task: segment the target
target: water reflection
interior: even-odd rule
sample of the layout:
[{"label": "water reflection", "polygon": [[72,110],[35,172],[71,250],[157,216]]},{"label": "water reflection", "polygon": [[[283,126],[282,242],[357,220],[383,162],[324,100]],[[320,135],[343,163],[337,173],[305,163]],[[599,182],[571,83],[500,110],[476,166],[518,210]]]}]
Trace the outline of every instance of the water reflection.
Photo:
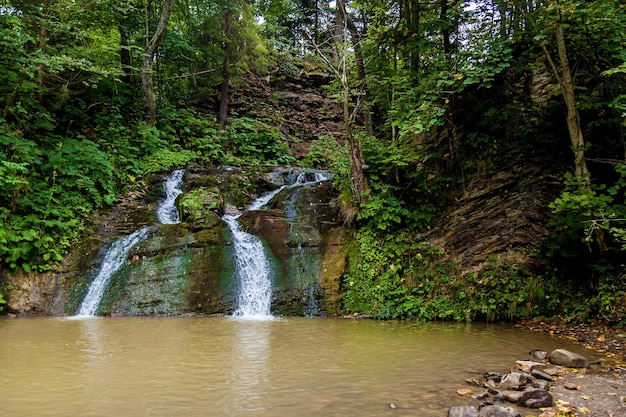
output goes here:
[{"label": "water reflection", "polygon": [[272,321],[261,321],[233,320],[235,327],[235,337],[232,346],[232,356],[230,362],[232,366],[230,389],[233,396],[233,407],[240,411],[252,412],[268,408],[266,402],[266,392],[269,387],[268,361],[270,353],[270,337]]}]

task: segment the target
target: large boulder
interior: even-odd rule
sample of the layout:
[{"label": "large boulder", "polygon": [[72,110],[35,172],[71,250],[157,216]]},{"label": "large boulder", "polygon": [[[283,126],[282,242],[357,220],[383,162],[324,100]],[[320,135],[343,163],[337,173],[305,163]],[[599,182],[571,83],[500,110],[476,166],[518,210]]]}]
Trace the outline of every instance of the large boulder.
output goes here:
[{"label": "large boulder", "polygon": [[540,390],[535,390],[527,391],[523,392],[518,401],[518,405],[529,408],[534,408],[551,407],[554,403],[552,395],[546,390],[538,389]]},{"label": "large boulder", "polygon": [[558,365],[571,368],[585,368],[589,367],[590,363],[588,359],[581,355],[564,349],[556,349],[550,353],[549,360],[552,364]]}]

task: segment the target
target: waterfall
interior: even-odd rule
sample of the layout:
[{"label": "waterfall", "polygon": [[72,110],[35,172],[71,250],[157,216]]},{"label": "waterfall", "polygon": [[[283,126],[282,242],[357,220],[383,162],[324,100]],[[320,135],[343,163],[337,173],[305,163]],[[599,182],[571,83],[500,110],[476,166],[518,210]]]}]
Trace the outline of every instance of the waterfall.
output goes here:
[{"label": "waterfall", "polygon": [[[271,265],[262,242],[259,238],[242,230],[237,220],[238,216],[224,215],[223,219],[227,224],[232,234],[236,269],[238,277],[239,290],[238,299],[238,307],[232,316],[248,319],[268,320],[272,318],[271,311],[272,284],[271,279]],[[318,172],[302,172],[294,179],[291,185],[284,185],[268,193],[253,201],[245,211],[258,210],[270,202],[273,197],[286,188],[310,185],[328,179],[328,175]]]},{"label": "waterfall", "polygon": [[226,215],[222,217],[229,227],[233,236],[235,263],[239,283],[238,308],[233,315],[239,317],[253,319],[262,319],[271,318],[270,308],[271,304],[271,267],[261,240],[257,237],[242,230],[236,217]]},{"label": "waterfall", "polygon": [[156,210],[157,217],[160,223],[165,224],[176,224],[180,222],[179,214],[175,205],[175,200],[182,192],[181,188],[183,181],[184,170],[174,170],[164,183],[164,189],[166,196],[160,203]]},{"label": "waterfall", "polygon": [[85,297],[82,302],[77,314],[77,316],[95,316],[105,289],[111,277],[126,261],[128,253],[132,247],[144,240],[148,237],[149,228],[145,227],[135,231],[131,234],[115,241],[108,250],[103,261],[98,274],[91,284]]},{"label": "waterfall", "polygon": [[[125,264],[129,252],[133,247],[147,238],[151,227],[143,227],[129,235],[121,238],[114,242],[106,253],[99,271],[97,275],[92,282],[76,314],[76,317],[91,317],[95,316],[105,290],[112,276]],[[181,193],[180,187],[182,183],[182,177],[185,170],[175,170],[167,179],[164,184],[166,196],[159,204],[156,211],[159,221],[164,224],[174,224],[179,222],[179,215],[174,204],[177,196]]]}]

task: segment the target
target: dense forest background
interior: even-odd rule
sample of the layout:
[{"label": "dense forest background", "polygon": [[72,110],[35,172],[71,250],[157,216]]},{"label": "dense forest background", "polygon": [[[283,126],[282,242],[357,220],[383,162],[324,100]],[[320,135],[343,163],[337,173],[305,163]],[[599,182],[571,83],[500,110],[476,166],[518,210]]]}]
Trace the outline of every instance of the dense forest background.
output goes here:
[{"label": "dense forest background", "polygon": [[[345,221],[354,226],[355,242],[345,286],[344,310],[382,318],[489,320],[561,315],[569,319],[597,319],[624,324],[626,313],[626,5],[620,0],[498,0],[469,2],[454,0],[343,0],[326,4],[318,0],[141,0],[65,1],[0,0],[0,269],[35,273],[54,269],[84,232],[90,213],[116,203],[124,190],[145,175],[178,167],[210,165],[291,164],[331,169]],[[506,263],[494,255],[479,272],[465,271],[422,237],[454,206],[467,184],[478,176],[496,177],[504,162],[539,175],[556,190],[548,206],[547,234],[538,235],[531,254],[536,267]],[[343,135],[321,134],[305,145],[306,154],[290,152],[289,144],[300,139],[280,129],[287,121],[230,108],[233,93],[254,82],[300,77],[316,73],[328,96],[336,100]]]}]

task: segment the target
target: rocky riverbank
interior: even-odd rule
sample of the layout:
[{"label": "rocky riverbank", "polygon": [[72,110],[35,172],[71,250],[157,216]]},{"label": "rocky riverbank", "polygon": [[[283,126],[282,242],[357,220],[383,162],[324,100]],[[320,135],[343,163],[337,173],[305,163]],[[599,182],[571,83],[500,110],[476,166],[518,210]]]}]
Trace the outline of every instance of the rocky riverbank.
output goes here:
[{"label": "rocky riverbank", "polygon": [[502,373],[487,370],[480,378],[466,378],[466,386],[457,390],[459,396],[472,398],[476,404],[450,407],[448,417],[511,417],[524,416],[553,417],[596,416],[613,417],[626,416],[626,384],[624,380],[626,373],[622,356],[609,352],[602,360],[591,361],[582,356],[563,349],[556,349],[550,353],[540,350],[529,352],[529,357],[518,360],[509,371]]}]

